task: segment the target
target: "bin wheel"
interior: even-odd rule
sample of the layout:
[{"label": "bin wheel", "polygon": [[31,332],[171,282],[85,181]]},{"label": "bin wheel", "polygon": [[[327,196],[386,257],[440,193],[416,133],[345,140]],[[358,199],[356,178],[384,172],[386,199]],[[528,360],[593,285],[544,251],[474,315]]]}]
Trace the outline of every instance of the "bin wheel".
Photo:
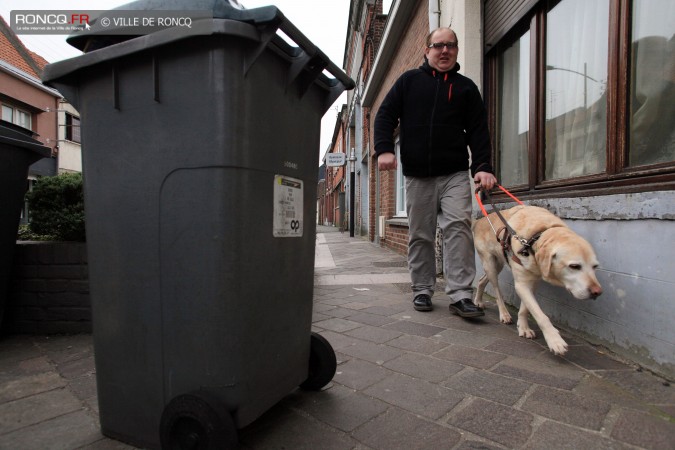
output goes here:
[{"label": "bin wheel", "polygon": [[238,441],[236,428],[233,419],[222,403],[211,395],[200,390],[173,398],[163,410],[160,423],[160,440],[162,449],[177,450],[200,450],[235,449]]},{"label": "bin wheel", "polygon": [[335,374],[337,365],[335,353],[329,342],[322,336],[312,331],[310,341],[310,348],[309,369],[308,378],[299,387],[305,390],[313,390],[318,391],[330,382]]}]

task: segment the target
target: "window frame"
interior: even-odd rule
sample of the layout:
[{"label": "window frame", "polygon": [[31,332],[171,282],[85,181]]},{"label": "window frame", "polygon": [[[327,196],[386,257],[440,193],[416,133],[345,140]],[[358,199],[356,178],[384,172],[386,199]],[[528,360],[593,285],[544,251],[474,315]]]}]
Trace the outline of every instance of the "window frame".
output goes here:
[{"label": "window frame", "polygon": [[[506,186],[524,198],[542,198],[561,196],[581,196],[671,190],[675,188],[675,161],[645,166],[628,167],[630,115],[630,65],[632,0],[609,0],[608,50],[606,171],[600,173],[552,180],[544,180],[545,162],[545,133],[546,25],[547,13],[562,0],[551,1],[540,0],[525,17],[520,20],[492,47],[486,51],[485,78],[486,99],[490,129],[495,130],[498,123],[498,80],[499,59],[502,53],[529,30],[530,36],[530,134],[528,145],[528,175],[526,185]],[[494,130],[491,134],[493,150],[493,161],[498,172],[499,153],[497,134]]]},{"label": "window frame", "polygon": [[[77,116],[68,112],[65,112],[65,127],[64,138],[69,141],[76,143],[81,144],[81,135],[79,131],[80,125],[80,118]],[[75,135],[73,131],[74,126],[78,128],[77,139],[75,139]],[[73,124],[73,120],[77,120],[77,125]]]},{"label": "window frame", "polygon": [[[33,131],[33,114],[29,110],[22,108],[18,107],[14,104],[5,102],[1,102],[2,108],[6,108],[11,109],[12,113],[12,118],[9,122],[15,125],[19,126],[28,130]],[[17,123],[20,115],[23,115],[28,118],[29,123],[27,128],[21,124]],[[4,112],[2,116],[4,117]]]}]

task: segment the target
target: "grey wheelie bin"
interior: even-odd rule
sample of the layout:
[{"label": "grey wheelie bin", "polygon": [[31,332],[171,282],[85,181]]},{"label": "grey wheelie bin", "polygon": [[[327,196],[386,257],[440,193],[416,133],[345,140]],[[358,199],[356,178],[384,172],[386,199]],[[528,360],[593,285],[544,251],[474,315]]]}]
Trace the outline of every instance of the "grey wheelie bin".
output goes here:
[{"label": "grey wheelie bin", "polygon": [[[210,11],[214,17],[192,22],[191,28],[175,27],[140,36],[102,36],[85,32],[69,37],[69,42],[88,53],[46,67],[43,79],[58,90],[80,111],[92,317],[101,429],[105,435],[145,448],[229,448],[236,442],[237,429],[246,426],[298,386],[320,390],[335,374],[335,355],[328,341],[311,331],[316,195],[321,117],[344,90],[353,88],[353,82],[274,7],[239,10],[222,1],[196,0],[179,8]],[[121,8],[146,10],[162,2],[140,1]],[[278,28],[294,42],[294,46],[277,34]]]},{"label": "grey wheelie bin", "polygon": [[34,138],[31,131],[2,120],[0,124],[0,324],[2,321],[3,315],[9,293],[10,280],[14,251],[16,244],[18,228],[23,201],[27,188],[28,169],[31,164],[51,154],[51,149]]}]

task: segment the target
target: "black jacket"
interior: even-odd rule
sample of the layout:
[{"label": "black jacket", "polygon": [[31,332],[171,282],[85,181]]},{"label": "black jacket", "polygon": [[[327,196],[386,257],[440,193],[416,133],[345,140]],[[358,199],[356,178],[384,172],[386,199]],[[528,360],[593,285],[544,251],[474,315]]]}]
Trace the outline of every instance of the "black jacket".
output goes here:
[{"label": "black jacket", "polygon": [[458,73],[459,67],[458,63],[448,72],[441,73],[430,67],[425,57],[425,63],[417,69],[410,70],[401,75],[384,99],[376,115],[374,126],[374,142],[376,155],[395,152],[394,132],[400,121],[400,140],[402,171],[405,176],[422,177],[445,175],[469,169],[469,156],[467,145],[472,150],[471,176],[480,171],[493,173],[491,162],[491,149],[486,110],[477,87],[470,79]]}]

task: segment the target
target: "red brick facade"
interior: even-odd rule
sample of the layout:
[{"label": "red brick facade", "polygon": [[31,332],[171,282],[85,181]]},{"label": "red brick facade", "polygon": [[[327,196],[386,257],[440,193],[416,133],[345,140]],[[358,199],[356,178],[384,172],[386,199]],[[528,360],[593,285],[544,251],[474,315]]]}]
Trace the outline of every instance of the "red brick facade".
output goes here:
[{"label": "red brick facade", "polygon": [[[424,42],[429,30],[427,1],[419,0],[406,30],[401,36],[396,53],[390,65],[390,69],[369,112],[365,114],[368,123],[363,142],[368,142],[371,157],[374,157],[374,150],[373,137],[370,131],[380,104],[395,81],[405,71],[419,66],[423,62]],[[395,190],[396,178],[394,170],[386,172],[380,172],[380,215],[385,217],[385,220],[394,217],[396,210],[396,203]],[[384,234],[380,239],[380,244],[401,254],[407,254],[408,227],[403,224],[386,224]],[[370,204],[375,205],[378,191],[376,183],[377,176],[375,172],[378,168],[374,159],[370,167]],[[374,240],[376,227],[379,227],[379,219],[376,215],[375,208],[370,207],[370,222],[369,239]]]}]

